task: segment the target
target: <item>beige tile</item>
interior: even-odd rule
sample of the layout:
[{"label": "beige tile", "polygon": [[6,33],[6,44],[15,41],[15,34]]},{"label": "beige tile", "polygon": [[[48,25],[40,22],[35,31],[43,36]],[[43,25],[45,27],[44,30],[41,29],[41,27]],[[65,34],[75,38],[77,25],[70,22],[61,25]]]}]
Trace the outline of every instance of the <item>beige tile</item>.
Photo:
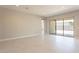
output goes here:
[{"label": "beige tile", "polygon": [[52,52],[50,53],[55,52],[62,52],[60,53],[64,52],[62,53],[67,52],[79,52],[79,40],[73,38],[67,37],[58,36],[50,35],[47,35],[43,36],[38,36],[27,38],[20,39],[12,40],[1,42],[0,43],[0,52]]}]

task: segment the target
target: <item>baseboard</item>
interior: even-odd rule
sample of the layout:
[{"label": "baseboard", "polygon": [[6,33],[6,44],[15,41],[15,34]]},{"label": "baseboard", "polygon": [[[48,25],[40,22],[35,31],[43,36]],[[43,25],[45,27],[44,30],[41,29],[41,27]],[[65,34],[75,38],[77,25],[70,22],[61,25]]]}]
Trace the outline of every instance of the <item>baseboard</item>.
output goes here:
[{"label": "baseboard", "polygon": [[27,35],[16,37],[11,38],[1,39],[0,42],[3,41],[13,40],[23,38],[31,37],[40,35],[40,33],[35,34]]}]

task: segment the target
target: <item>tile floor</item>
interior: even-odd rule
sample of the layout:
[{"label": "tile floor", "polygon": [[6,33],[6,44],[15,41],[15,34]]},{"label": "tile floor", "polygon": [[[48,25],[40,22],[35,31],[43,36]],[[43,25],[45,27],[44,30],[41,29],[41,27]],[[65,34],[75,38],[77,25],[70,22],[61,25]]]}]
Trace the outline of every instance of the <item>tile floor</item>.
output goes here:
[{"label": "tile floor", "polygon": [[15,52],[19,53],[23,53],[21,52],[26,53],[28,52],[29,53],[33,52],[31,53],[39,53],[37,52],[42,53],[40,52],[49,53],[78,53],[79,51],[79,40],[77,39],[76,39],[69,37],[58,36],[52,35],[41,35],[43,36],[39,35],[41,36],[29,37],[31,38],[25,38],[13,40],[6,41],[0,42],[0,52],[11,53],[17,53]]}]

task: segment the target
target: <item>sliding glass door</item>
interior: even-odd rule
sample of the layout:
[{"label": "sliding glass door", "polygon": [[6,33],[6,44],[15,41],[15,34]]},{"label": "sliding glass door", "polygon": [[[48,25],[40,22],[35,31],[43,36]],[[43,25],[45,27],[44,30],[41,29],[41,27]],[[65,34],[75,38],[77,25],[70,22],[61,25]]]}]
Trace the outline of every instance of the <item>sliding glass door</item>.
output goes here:
[{"label": "sliding glass door", "polygon": [[56,34],[59,35],[63,35],[63,20],[56,20]]},{"label": "sliding glass door", "polygon": [[68,19],[70,20],[67,19],[65,20],[54,20],[50,21],[49,26],[50,27],[49,30],[50,34],[53,34],[66,36],[72,36],[70,37],[74,36],[73,29],[73,23],[74,23],[73,19]]}]

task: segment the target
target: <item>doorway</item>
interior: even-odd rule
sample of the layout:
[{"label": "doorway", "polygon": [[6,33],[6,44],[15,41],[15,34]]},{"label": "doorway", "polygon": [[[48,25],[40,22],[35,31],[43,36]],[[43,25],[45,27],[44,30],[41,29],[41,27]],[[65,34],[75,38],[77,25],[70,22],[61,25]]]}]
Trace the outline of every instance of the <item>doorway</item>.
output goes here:
[{"label": "doorway", "polygon": [[41,24],[42,30],[42,34],[44,34],[44,20],[41,20]]},{"label": "doorway", "polygon": [[51,20],[49,23],[49,33],[52,34],[65,36],[73,37],[74,35],[74,29],[73,31],[74,27],[73,29],[74,20],[72,19],[66,19],[62,20]]}]

